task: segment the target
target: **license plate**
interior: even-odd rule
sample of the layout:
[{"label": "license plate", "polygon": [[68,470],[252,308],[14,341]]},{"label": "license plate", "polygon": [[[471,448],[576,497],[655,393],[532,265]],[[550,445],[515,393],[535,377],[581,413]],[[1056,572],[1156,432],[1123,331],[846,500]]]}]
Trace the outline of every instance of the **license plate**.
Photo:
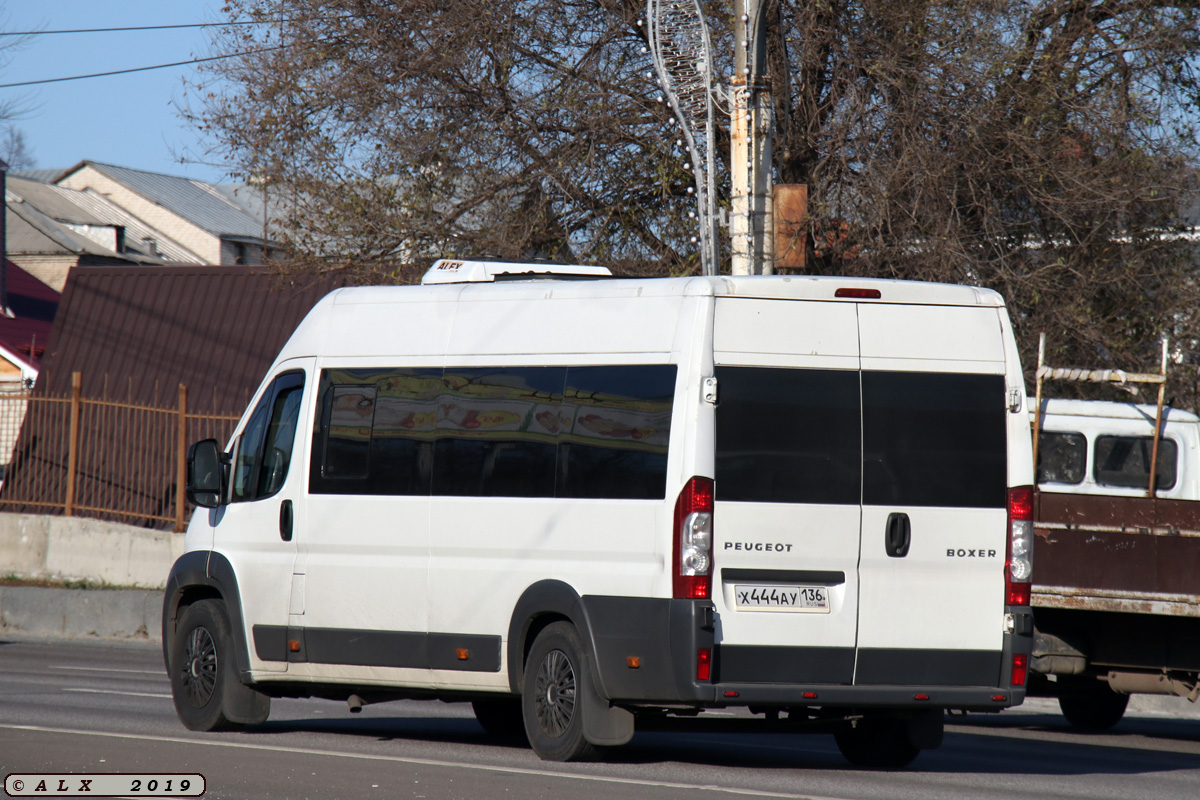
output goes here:
[{"label": "license plate", "polygon": [[829,613],[828,587],[791,586],[734,585],[735,608],[744,609],[817,613]]}]

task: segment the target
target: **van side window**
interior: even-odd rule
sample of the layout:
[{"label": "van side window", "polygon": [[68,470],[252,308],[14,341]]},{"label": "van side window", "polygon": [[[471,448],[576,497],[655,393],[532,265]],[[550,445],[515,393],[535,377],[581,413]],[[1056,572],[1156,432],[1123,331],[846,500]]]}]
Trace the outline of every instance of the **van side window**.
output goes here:
[{"label": "van side window", "polygon": [[1041,431],[1038,438],[1038,450],[1037,483],[1055,483],[1080,484],[1085,477],[1087,464],[1086,437],[1080,432],[1067,432]]},{"label": "van side window", "polygon": [[365,479],[369,476],[370,449],[376,404],[376,386],[349,385],[329,386],[322,396],[322,417],[326,433],[323,450],[321,454],[324,476],[332,478],[346,478]]},{"label": "van side window", "polygon": [[442,387],[442,370],[385,368],[381,369],[324,369],[317,392],[321,402],[314,421],[310,492],[317,494],[429,495],[438,400]]},{"label": "van side window", "polygon": [[238,440],[233,474],[231,499],[234,503],[270,497],[281,489],[286,478],[290,464],[303,391],[304,376],[303,372],[288,372],[277,377],[263,394]]},{"label": "van side window", "polygon": [[[1096,483],[1111,486],[1148,489],[1150,465],[1152,455],[1153,437],[1118,436],[1107,435],[1096,437],[1093,474]],[[1168,490],[1174,487],[1176,482],[1177,446],[1175,440],[1160,438],[1156,475],[1156,489]]]},{"label": "van side window", "polygon": [[422,369],[325,369],[318,392],[322,402],[314,426],[310,491],[316,494],[408,495],[660,499],[665,496],[667,456],[676,373],[675,365],[634,365],[606,367],[517,367]]},{"label": "van side window", "polygon": [[558,472],[555,496],[574,498],[636,499],[662,499],[666,493],[667,460],[677,369],[674,365],[626,365],[595,367],[571,367],[567,373],[558,443]]},{"label": "van side window", "polygon": [[861,486],[861,424],[859,374],[855,371],[718,366],[715,371],[720,392],[716,418],[716,499],[728,501],[859,505]]},{"label": "van side window", "polygon": [[559,418],[566,369],[561,367],[501,367],[484,369],[448,368],[442,377],[443,389],[438,399],[437,437],[433,457],[433,495],[444,496],[554,497],[556,444],[561,422]]}]

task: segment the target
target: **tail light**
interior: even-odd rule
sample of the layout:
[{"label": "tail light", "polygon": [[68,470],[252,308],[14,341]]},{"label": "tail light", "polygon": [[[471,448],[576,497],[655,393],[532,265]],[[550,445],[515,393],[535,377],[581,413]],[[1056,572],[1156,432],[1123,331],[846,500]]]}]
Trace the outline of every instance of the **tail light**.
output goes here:
[{"label": "tail light", "polygon": [[1014,654],[1013,658],[1011,678],[1011,685],[1016,686],[1024,686],[1027,678],[1028,664],[1028,656],[1024,654]]},{"label": "tail light", "polygon": [[712,651],[710,648],[702,648],[697,651],[697,668],[696,677],[698,681],[707,681],[711,679]]},{"label": "tail light", "polygon": [[1007,503],[1009,530],[1006,555],[1005,582],[1006,604],[1012,606],[1030,606],[1033,550],[1033,489],[1029,486],[1010,488]]},{"label": "tail light", "polygon": [[678,496],[675,508],[673,530],[673,597],[677,599],[707,599],[711,597],[713,500],[713,482],[710,478],[693,477],[686,484]]}]

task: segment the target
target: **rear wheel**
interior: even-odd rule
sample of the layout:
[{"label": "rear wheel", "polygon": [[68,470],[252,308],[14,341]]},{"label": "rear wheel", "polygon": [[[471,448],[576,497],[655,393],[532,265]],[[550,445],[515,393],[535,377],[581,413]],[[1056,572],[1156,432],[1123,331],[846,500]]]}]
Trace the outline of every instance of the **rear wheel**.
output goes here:
[{"label": "rear wheel", "polygon": [[598,750],[584,737],[583,717],[584,709],[581,695],[583,662],[581,646],[575,628],[569,623],[556,621],[537,635],[526,662],[523,683],[522,705],[525,731],[532,748],[541,759],[552,761],[578,761],[595,759]]},{"label": "rear wheel", "polygon": [[1064,717],[1074,727],[1084,730],[1098,731],[1110,729],[1122,719],[1129,701],[1129,695],[1115,692],[1104,682],[1099,680],[1086,680],[1082,681],[1060,682],[1059,705]]},{"label": "rear wheel", "polygon": [[856,766],[871,768],[898,769],[909,765],[921,751],[911,740],[907,720],[893,717],[878,716],[863,718],[838,730],[835,734],[835,740],[840,751],[849,762]]},{"label": "rear wheel", "polygon": [[269,699],[240,683],[237,677],[232,639],[224,603],[219,600],[207,599],[196,602],[184,611],[172,639],[170,649],[170,679],[175,708],[180,719],[188,729],[201,731],[234,730],[246,724],[265,721],[269,712]]}]

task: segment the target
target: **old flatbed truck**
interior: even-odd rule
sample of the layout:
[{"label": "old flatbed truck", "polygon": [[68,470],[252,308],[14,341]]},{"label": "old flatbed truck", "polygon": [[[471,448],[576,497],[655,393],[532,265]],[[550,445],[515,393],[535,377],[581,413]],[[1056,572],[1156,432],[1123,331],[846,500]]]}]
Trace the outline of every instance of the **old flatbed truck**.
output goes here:
[{"label": "old flatbed truck", "polygon": [[[1163,406],[1168,347],[1164,341],[1161,374],[1128,374],[1110,370],[1053,369],[1043,365],[1044,341],[1039,351],[1034,431],[1038,475],[1034,501],[1035,524],[1033,605],[1035,632],[1030,695],[1057,696],[1063,714],[1074,727],[1105,729],[1120,721],[1132,693],[1177,695],[1195,702],[1200,695],[1200,417]],[[1158,405],[1042,399],[1042,381],[1050,379],[1158,383]]]}]

